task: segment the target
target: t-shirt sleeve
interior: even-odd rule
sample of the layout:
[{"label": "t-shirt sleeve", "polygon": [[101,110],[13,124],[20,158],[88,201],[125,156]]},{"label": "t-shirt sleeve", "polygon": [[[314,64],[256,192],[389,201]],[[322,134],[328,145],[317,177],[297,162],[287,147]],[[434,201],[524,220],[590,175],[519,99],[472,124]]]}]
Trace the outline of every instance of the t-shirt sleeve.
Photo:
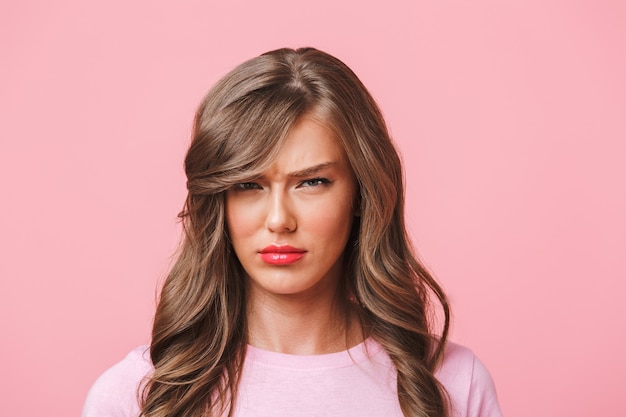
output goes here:
[{"label": "t-shirt sleeve", "polygon": [[451,409],[450,416],[455,417],[502,417],[498,401],[495,386],[491,376],[486,368],[470,349],[452,342],[447,342],[443,363],[435,374],[445,388],[451,401]]},{"label": "t-shirt sleeve", "polygon": [[95,381],[88,394],[82,412],[82,417],[138,417],[140,411],[138,398],[140,393],[140,387],[142,383],[152,370],[146,345],[132,351],[121,361],[106,371]]},{"label": "t-shirt sleeve", "polygon": [[473,355],[473,367],[468,399],[468,417],[502,417],[493,380],[487,369],[477,357]]}]

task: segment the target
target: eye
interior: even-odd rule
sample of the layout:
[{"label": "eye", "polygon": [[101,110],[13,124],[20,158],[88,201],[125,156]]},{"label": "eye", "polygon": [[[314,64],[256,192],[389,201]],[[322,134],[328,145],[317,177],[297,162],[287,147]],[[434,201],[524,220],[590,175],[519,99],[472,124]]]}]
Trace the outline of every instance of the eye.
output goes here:
[{"label": "eye", "polygon": [[313,179],[308,179],[301,182],[299,186],[302,187],[313,187],[322,186],[330,184],[330,180],[329,180],[325,178],[311,178]]},{"label": "eye", "polygon": [[258,190],[263,188],[257,183],[253,182],[244,182],[242,183],[238,183],[233,185],[232,188],[234,191],[239,191]]}]

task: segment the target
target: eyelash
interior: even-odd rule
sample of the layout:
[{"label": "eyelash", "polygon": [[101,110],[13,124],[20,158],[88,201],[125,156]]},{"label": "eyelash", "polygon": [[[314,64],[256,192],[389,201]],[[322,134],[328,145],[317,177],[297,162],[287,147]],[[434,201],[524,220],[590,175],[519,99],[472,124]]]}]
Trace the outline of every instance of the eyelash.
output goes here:
[{"label": "eyelash", "polygon": [[303,181],[298,185],[301,186],[311,187],[324,186],[330,184],[330,180],[320,177],[315,177],[317,178],[308,179]]},{"label": "eyelash", "polygon": [[259,184],[252,182],[246,182],[242,183],[238,183],[233,186],[234,191],[246,191],[259,189],[261,188]]},{"label": "eyelash", "polygon": [[[301,181],[298,185],[298,187],[306,187],[304,188],[312,187],[316,187],[329,185],[332,182],[326,178],[321,177],[313,178]],[[241,183],[238,183],[233,186],[233,189],[237,191],[249,191],[262,189],[262,186],[257,183],[253,182],[245,182]]]}]

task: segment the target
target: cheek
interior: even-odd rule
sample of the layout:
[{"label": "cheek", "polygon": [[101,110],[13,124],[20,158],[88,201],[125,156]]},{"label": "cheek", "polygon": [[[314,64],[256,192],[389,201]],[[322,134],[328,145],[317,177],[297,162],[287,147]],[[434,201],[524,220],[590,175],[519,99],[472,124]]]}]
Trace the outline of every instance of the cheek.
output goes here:
[{"label": "cheek", "polygon": [[349,233],[353,220],[353,212],[352,205],[348,202],[338,205],[336,200],[310,210],[303,219],[307,219],[308,229],[317,236],[326,240],[331,240],[340,245]]},{"label": "cheek", "polygon": [[257,221],[256,217],[254,215],[254,210],[251,210],[251,205],[229,202],[227,199],[226,208],[226,223],[230,238],[233,244],[237,245],[237,239],[243,238],[252,234],[255,228]]}]

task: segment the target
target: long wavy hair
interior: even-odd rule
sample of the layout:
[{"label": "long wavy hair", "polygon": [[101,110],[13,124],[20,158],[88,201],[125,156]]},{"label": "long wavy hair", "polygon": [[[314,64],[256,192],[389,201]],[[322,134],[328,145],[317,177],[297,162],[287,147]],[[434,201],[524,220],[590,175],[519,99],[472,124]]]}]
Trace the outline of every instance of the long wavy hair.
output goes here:
[{"label": "long wavy hair", "polygon": [[[150,353],[154,368],[141,393],[142,417],[196,417],[231,413],[246,349],[247,335],[245,274],[230,244],[225,221],[224,192],[234,185],[264,171],[272,162],[291,128],[304,115],[315,117],[329,127],[342,146],[357,180],[362,214],[354,221],[352,234],[346,248],[345,303],[356,308],[364,334],[377,340],[384,348],[397,368],[397,387],[400,406],[405,416],[442,417],[448,413],[448,395],[433,374],[442,357],[449,326],[449,306],[443,290],[416,258],[405,228],[403,174],[400,160],[377,104],[355,74],[340,60],[313,48],[275,50],[245,62],[226,75],[205,96],[195,116],[192,141],[185,160],[188,195],[181,215],[184,236],[179,255],[164,284],[155,315]],[[443,325],[437,331],[433,325],[437,304],[443,313]]]}]

